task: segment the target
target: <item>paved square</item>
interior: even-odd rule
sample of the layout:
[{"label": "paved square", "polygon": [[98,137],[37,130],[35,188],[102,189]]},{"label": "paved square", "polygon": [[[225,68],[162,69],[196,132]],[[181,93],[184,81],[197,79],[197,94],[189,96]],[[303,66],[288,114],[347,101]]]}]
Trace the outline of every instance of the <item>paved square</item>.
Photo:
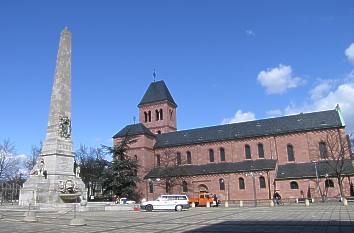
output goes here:
[{"label": "paved square", "polygon": [[73,213],[69,213],[64,215],[56,212],[50,212],[38,211],[37,216],[39,220],[37,223],[27,223],[23,221],[25,209],[21,210],[10,208],[0,208],[0,212],[4,218],[0,220],[0,232],[36,232],[40,233],[59,232],[141,232],[246,232],[293,233],[301,232],[322,233],[338,232],[349,233],[354,233],[354,204],[347,207],[342,206],[338,203],[330,203],[326,204],[319,204],[308,207],[301,205],[293,205],[277,207],[259,207],[255,208],[251,207],[239,208],[196,208],[181,212],[164,211],[156,212],[111,211],[101,212],[84,212],[77,214],[86,220],[87,225],[80,227],[69,226],[69,222],[73,217]]}]

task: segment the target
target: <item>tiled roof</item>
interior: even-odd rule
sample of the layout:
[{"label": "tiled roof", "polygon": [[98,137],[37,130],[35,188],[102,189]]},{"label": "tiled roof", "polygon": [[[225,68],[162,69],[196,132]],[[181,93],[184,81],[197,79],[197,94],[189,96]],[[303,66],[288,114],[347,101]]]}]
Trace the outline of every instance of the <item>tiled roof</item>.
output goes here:
[{"label": "tiled roof", "polygon": [[121,130],[116,134],[112,137],[115,138],[117,138],[127,136],[131,136],[144,134],[146,135],[155,136],[152,132],[141,123],[139,123],[137,124],[127,125],[126,127]]},{"label": "tiled roof", "polygon": [[[278,165],[276,180],[281,180],[307,178],[316,178],[316,172],[314,163],[296,163],[292,164]],[[327,173],[329,177],[334,176],[335,161],[321,161],[317,163],[316,168],[317,166],[318,176],[321,177],[325,177]],[[345,160],[342,172],[346,175],[354,175],[354,169],[351,160]]]},{"label": "tiled roof", "polygon": [[212,174],[237,173],[244,172],[257,171],[274,170],[276,165],[276,160],[258,159],[260,160],[248,160],[240,162],[230,163],[211,163],[203,165],[186,165],[166,168],[158,167],[150,171],[143,179],[154,178],[160,178],[166,176],[166,175],[174,177],[181,176],[209,175]]},{"label": "tiled roof", "polygon": [[342,125],[339,114],[335,109],[327,111],[308,113],[303,113],[296,115],[287,116],[253,121],[223,125],[201,128],[179,131],[157,135],[157,141],[154,148],[159,148],[201,143],[227,140],[240,139],[259,136],[274,135],[320,129],[342,127]]},{"label": "tiled roof", "polygon": [[153,82],[150,84],[148,88],[138,106],[142,106],[140,105],[156,102],[163,101],[167,100],[168,101],[176,107],[177,107],[177,104],[176,104],[165,83],[162,79],[161,81]]}]

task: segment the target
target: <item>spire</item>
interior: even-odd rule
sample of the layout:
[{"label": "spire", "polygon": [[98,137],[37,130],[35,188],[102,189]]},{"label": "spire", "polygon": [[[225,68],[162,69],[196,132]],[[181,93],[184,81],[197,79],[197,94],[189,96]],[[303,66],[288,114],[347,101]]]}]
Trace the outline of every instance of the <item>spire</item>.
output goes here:
[{"label": "spire", "polygon": [[177,107],[177,105],[174,100],[171,94],[164,81],[162,80],[160,81],[152,82],[149,86],[143,97],[138,106],[142,106],[140,105],[156,102],[164,101],[166,100],[176,107]]},{"label": "spire", "polygon": [[[47,135],[43,146],[42,153],[48,153],[48,151],[55,153],[61,150],[61,153],[72,153],[71,128],[71,33],[66,26],[60,36],[59,48],[58,50],[56,64],[55,75],[52,90],[48,122]],[[62,143],[67,144],[63,147]]]}]

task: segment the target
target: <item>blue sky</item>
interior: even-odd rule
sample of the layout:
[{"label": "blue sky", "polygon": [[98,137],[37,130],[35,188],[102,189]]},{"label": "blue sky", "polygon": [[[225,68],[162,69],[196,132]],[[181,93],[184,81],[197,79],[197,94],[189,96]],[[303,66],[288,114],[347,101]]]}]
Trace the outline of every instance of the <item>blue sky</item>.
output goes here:
[{"label": "blue sky", "polygon": [[60,32],[67,25],[72,33],[72,105],[73,137],[76,148],[82,143],[91,146],[111,143],[111,136],[127,124],[133,123],[133,117],[138,115],[137,105],[152,79],[152,73],[155,67],[159,78],[165,80],[178,106],[177,115],[178,129],[184,129],[214,125],[231,122],[334,108],[336,103],[340,103],[350,132],[354,130],[354,1],[155,1],[31,1],[1,0],[0,5],[0,103],[1,109],[0,140],[8,138],[15,144],[18,153],[28,153],[32,145],[44,140],[49,108],[50,93],[53,79]]}]

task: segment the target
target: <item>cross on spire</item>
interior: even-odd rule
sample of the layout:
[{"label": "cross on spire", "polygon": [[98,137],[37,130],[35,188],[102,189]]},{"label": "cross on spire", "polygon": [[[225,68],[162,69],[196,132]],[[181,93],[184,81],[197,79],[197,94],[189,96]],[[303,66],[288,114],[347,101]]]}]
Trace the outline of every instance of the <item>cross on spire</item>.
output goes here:
[{"label": "cross on spire", "polygon": [[154,68],[153,75],[153,80],[155,83],[156,80],[156,75],[157,77],[156,72],[156,70]]}]

